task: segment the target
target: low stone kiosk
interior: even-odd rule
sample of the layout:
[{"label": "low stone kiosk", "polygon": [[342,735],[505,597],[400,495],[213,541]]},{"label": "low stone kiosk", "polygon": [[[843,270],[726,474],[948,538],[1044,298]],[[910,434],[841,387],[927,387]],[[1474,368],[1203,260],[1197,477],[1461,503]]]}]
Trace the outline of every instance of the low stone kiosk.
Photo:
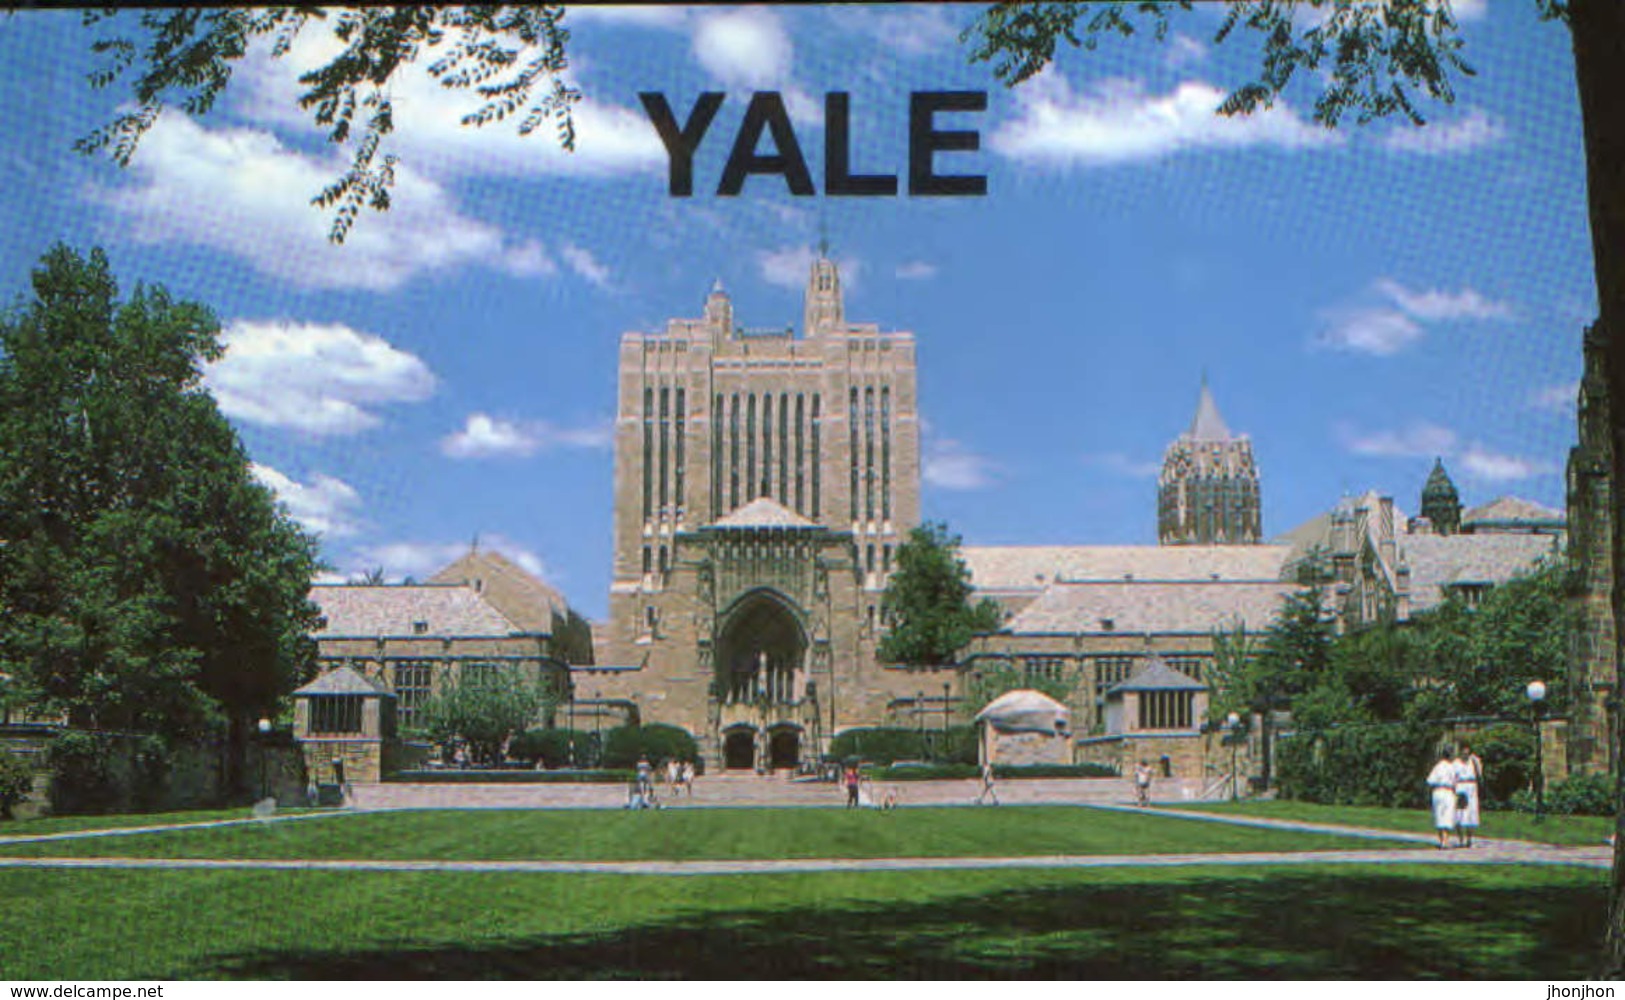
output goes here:
[{"label": "low stone kiosk", "polygon": [[352,784],[380,782],[393,767],[396,746],[396,695],[346,666],[329,671],[295,692],[295,737],[302,750],[308,779],[313,786],[334,785],[345,788]]},{"label": "low stone kiosk", "polygon": [[1139,760],[1148,760],[1162,777],[1202,778],[1205,760],[1202,725],[1207,710],[1208,686],[1169,666],[1160,656],[1149,652],[1140,668],[1128,679],[1106,691],[1103,716],[1105,735],[1078,740],[1078,761],[1103,764],[1127,775]]},{"label": "low stone kiosk", "polygon": [[1066,706],[1036,690],[1022,689],[1007,692],[991,702],[976,715],[975,720],[980,728],[979,755],[981,761],[1004,765],[1072,764],[1070,714]]}]

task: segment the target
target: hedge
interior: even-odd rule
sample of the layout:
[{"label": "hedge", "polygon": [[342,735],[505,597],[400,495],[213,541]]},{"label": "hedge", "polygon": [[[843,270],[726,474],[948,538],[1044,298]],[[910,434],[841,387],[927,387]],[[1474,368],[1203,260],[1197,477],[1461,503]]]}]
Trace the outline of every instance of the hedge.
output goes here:
[{"label": "hedge", "polygon": [[1425,775],[1437,760],[1438,734],[1433,728],[1400,723],[1346,727],[1317,732],[1301,732],[1279,740],[1275,747],[1276,775],[1280,797],[1324,804],[1417,807],[1426,804]]},{"label": "hedge", "polygon": [[675,726],[662,724],[649,724],[619,727],[607,733],[603,750],[603,765],[607,768],[634,768],[641,757],[645,757],[654,765],[672,759],[693,761],[698,758],[698,744],[686,730]]},{"label": "hedge", "polygon": [[[1616,779],[1610,774],[1574,774],[1563,780],[1553,783],[1545,790],[1543,806],[1546,813],[1558,815],[1615,816],[1617,807],[1615,797]],[[1520,812],[1535,812],[1536,800],[1533,792],[1523,788],[1511,797],[1511,805]]]},{"label": "hedge", "polygon": [[969,726],[953,726],[944,731],[902,727],[878,727],[847,730],[835,736],[831,744],[830,755],[838,759],[855,758],[882,766],[890,765],[900,760],[931,761],[935,763],[976,765],[978,759],[976,730]]},{"label": "hedge", "polygon": [[[1056,764],[1037,764],[1033,765],[996,765],[994,769],[996,779],[1013,780],[1052,778],[1117,778],[1119,774],[1110,767],[1095,764],[1062,765]],[[978,777],[981,769],[975,764],[954,763],[944,764],[915,764],[905,763],[877,769],[872,775],[875,781],[910,781],[966,779]]]},{"label": "hedge", "polygon": [[572,745],[574,749],[574,763],[580,764],[597,760],[597,738],[593,732],[564,729],[538,729],[529,730],[512,738],[505,752],[508,758],[534,766],[539,760],[548,770],[570,766]]},{"label": "hedge", "polygon": [[634,771],[619,769],[538,771],[532,770],[409,770],[396,772],[388,780],[395,782],[435,784],[566,784],[571,783],[602,784],[631,783],[635,778]]}]

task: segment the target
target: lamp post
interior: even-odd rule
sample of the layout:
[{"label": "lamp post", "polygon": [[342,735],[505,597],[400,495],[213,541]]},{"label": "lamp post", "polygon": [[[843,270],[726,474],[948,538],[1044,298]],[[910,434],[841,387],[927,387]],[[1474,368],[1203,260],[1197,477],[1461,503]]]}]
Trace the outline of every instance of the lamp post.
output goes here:
[{"label": "lamp post", "polygon": [[1535,822],[1544,822],[1544,789],[1543,744],[1541,728],[1541,718],[1548,687],[1541,681],[1537,680],[1530,682],[1525,691],[1531,705],[1531,720],[1535,744],[1535,765],[1536,771],[1534,779],[1536,798]]},{"label": "lamp post", "polygon": [[1238,789],[1237,759],[1238,739],[1238,732],[1241,720],[1238,713],[1231,711],[1226,718],[1226,724],[1230,746],[1231,766],[1230,777],[1232,802],[1237,801],[1239,796]]},{"label": "lamp post", "polygon": [[272,723],[268,718],[262,717],[257,721],[257,728],[260,735],[259,757],[260,785],[260,800],[262,801],[268,797],[268,792],[266,774],[266,761],[268,745],[268,737],[272,727]]}]

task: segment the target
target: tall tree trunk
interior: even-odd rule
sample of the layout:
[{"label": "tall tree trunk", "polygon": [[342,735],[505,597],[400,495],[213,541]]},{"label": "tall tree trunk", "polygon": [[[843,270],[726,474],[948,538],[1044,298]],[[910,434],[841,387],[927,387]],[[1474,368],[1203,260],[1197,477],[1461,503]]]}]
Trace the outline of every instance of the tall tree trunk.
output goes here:
[{"label": "tall tree trunk", "polygon": [[[1615,699],[1625,685],[1625,630],[1618,627],[1625,619],[1625,518],[1621,517],[1620,497],[1625,494],[1625,106],[1620,103],[1625,97],[1625,5],[1618,0],[1570,0],[1569,13],[1585,147],[1589,216],[1611,422],[1610,513],[1614,578],[1611,597],[1616,630],[1617,668]],[[1610,979],[1625,976],[1625,785],[1618,785],[1615,794],[1622,807],[1617,820],[1606,951],[1602,975]],[[1616,709],[1609,710],[1612,764],[1623,776]]]}]

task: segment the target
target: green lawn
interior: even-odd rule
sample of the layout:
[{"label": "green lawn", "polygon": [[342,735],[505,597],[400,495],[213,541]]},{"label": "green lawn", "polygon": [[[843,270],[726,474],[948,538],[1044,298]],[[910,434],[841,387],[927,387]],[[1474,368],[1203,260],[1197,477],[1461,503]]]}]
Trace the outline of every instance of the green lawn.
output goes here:
[{"label": "green lawn", "polygon": [[1604,924],[1607,873],[1563,868],[1295,867],[990,871],[679,877],[421,873],[66,871],[0,871],[0,898],[28,903],[0,908],[0,979],[393,978],[912,978],[1253,979],[1308,978],[1578,979],[1589,975]]},{"label": "green lawn", "polygon": [[[0,822],[0,843],[7,837],[39,835],[88,830],[167,825],[251,818],[251,809],[246,806],[224,809],[202,809],[154,813],[82,816],[41,817],[22,820]],[[303,813],[313,811],[309,809],[279,809],[278,814]]]},{"label": "green lawn", "polygon": [[[1396,809],[1373,806],[1333,806],[1291,801],[1274,800],[1188,804],[1177,808],[1231,814],[1358,826],[1418,833],[1434,833],[1431,813],[1424,809]],[[1548,816],[1538,824],[1530,814],[1503,812],[1484,812],[1478,836],[1483,837],[1532,841],[1571,846],[1601,846],[1614,829],[1614,820],[1600,817],[1566,816]]]},{"label": "green lawn", "polygon": [[1172,820],[1164,817],[1065,807],[1002,807],[997,809],[923,808],[882,812],[821,809],[744,809],[641,812],[590,810],[496,810],[377,812],[304,821],[0,846],[0,854],[36,856],[123,856],[213,858],[533,859],[590,860],[822,858],[1292,851],[1409,847],[1406,843]]}]

